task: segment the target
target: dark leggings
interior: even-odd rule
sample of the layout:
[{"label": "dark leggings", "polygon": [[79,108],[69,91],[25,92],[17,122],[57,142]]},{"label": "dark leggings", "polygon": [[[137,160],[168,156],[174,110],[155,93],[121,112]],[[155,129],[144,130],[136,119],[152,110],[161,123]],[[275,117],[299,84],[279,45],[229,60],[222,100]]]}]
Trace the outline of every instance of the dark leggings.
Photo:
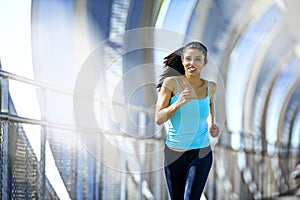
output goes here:
[{"label": "dark leggings", "polygon": [[165,153],[165,173],[169,194],[172,200],[199,200],[205,186],[210,169],[212,165],[212,155],[211,148],[209,147],[199,149],[195,149],[184,152],[179,152],[172,150],[165,146],[164,155]]}]

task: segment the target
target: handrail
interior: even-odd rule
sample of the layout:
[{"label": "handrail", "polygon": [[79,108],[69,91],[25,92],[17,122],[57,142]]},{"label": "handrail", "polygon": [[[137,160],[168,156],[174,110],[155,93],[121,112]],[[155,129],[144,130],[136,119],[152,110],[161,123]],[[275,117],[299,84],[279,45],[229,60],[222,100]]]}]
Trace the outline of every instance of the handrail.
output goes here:
[{"label": "handrail", "polygon": [[48,121],[34,119],[23,117],[22,117],[15,115],[7,113],[0,112],[0,119],[5,120],[7,120],[20,123],[24,123],[33,125],[37,125],[50,127],[69,130],[74,130],[75,127],[71,125],[61,124],[50,122],[46,122]]},{"label": "handrail", "polygon": [[[34,80],[17,75],[0,69],[0,77],[6,78],[17,81],[25,83],[29,85],[35,86],[48,90],[55,91],[55,92],[67,95],[72,96],[74,95],[73,91],[59,88],[54,86],[51,86],[45,83]],[[126,107],[131,110],[135,112],[140,112],[150,114],[154,114],[146,108],[139,106],[129,104],[125,104],[120,102],[112,101],[105,100],[105,99],[96,98],[94,99],[100,102],[100,103],[118,105],[124,107]]]},{"label": "handrail", "polygon": [[47,84],[40,82],[27,78],[11,73],[0,69],[0,76],[4,78],[9,78],[9,79],[25,83],[29,85],[37,86],[38,87],[49,90],[56,91],[56,92],[68,95],[73,95],[73,92],[64,90],[57,87],[47,85]]},{"label": "handrail", "polygon": [[[61,124],[53,122],[42,120],[23,117],[4,112],[0,112],[0,119],[9,120],[15,122],[25,123],[28,124],[44,126],[54,128],[66,130],[70,130],[74,131],[78,128],[74,125],[70,124]],[[38,87],[44,89],[54,91],[58,93],[73,96],[74,92],[66,90],[53,86],[49,86],[48,84],[37,81],[17,75],[0,69],[0,77],[6,78],[17,81],[22,82],[26,84]],[[150,111],[143,107],[139,106],[131,105],[113,101],[110,101],[98,98],[95,98],[95,100],[100,102],[100,103],[109,105],[111,104],[123,107],[127,107],[129,109],[134,112],[137,112],[149,114],[153,114],[154,113]],[[120,132],[115,132],[104,130],[100,130],[106,133],[103,134],[109,134],[113,135],[126,137],[131,138],[135,138],[135,136],[120,134]],[[157,140],[162,138],[158,137],[137,137],[140,139],[152,140],[153,139]],[[84,130],[88,132],[95,131],[95,129],[88,128],[84,128]]]},{"label": "handrail", "polygon": [[[0,112],[0,120],[6,120],[19,123],[23,123],[27,124],[43,126],[53,128],[59,129],[63,130],[76,131],[77,127],[75,125],[61,124],[53,122],[49,122],[47,121],[34,119],[28,118],[6,113]],[[156,140],[160,140],[163,138],[161,137],[140,137],[128,135],[121,134],[121,132],[113,132],[109,130],[100,130],[103,131],[103,135],[112,135],[118,137],[129,138],[133,139],[146,140],[151,140],[149,141]],[[97,131],[95,130],[97,129],[88,128],[84,128],[83,130],[87,132]]]}]

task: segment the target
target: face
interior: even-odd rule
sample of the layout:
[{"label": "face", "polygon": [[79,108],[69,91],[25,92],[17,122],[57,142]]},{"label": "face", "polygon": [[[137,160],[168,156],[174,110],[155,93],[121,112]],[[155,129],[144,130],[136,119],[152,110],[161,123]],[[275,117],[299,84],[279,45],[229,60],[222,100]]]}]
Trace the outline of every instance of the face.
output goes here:
[{"label": "face", "polygon": [[188,50],[184,52],[184,57],[182,60],[183,65],[185,70],[185,74],[189,76],[198,75],[200,74],[202,70],[205,66],[207,64],[207,60],[204,55],[200,50],[196,49],[188,49]]}]

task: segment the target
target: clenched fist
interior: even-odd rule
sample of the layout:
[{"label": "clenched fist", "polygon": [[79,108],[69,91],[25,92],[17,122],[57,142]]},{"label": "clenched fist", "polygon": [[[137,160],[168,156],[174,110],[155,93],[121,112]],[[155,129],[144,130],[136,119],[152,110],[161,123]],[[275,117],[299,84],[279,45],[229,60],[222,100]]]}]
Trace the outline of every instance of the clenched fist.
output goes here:
[{"label": "clenched fist", "polygon": [[209,128],[209,133],[210,133],[212,137],[218,137],[219,135],[220,130],[218,126],[216,124],[212,124]]},{"label": "clenched fist", "polygon": [[186,87],[180,94],[179,99],[178,97],[178,102],[180,106],[180,107],[184,105],[190,101],[191,101],[192,98],[190,92],[188,88]]}]

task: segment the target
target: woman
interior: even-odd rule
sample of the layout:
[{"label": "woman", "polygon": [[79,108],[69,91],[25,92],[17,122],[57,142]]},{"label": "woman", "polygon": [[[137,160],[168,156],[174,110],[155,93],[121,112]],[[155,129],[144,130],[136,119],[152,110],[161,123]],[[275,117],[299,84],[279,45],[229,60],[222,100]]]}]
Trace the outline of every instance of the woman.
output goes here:
[{"label": "woman", "polygon": [[159,92],[157,101],[155,119],[157,124],[161,124],[168,121],[168,132],[165,147],[165,175],[170,196],[172,200],[178,199],[200,199],[202,193],[205,186],[212,163],[212,154],[210,146],[209,133],[214,137],[219,136],[219,127],[214,124],[214,109],[213,98],[217,88],[215,83],[206,81],[200,77],[203,69],[207,64],[207,48],[199,42],[190,42],[184,47],[177,50],[165,58],[165,70],[161,77],[160,83],[157,86]]}]

